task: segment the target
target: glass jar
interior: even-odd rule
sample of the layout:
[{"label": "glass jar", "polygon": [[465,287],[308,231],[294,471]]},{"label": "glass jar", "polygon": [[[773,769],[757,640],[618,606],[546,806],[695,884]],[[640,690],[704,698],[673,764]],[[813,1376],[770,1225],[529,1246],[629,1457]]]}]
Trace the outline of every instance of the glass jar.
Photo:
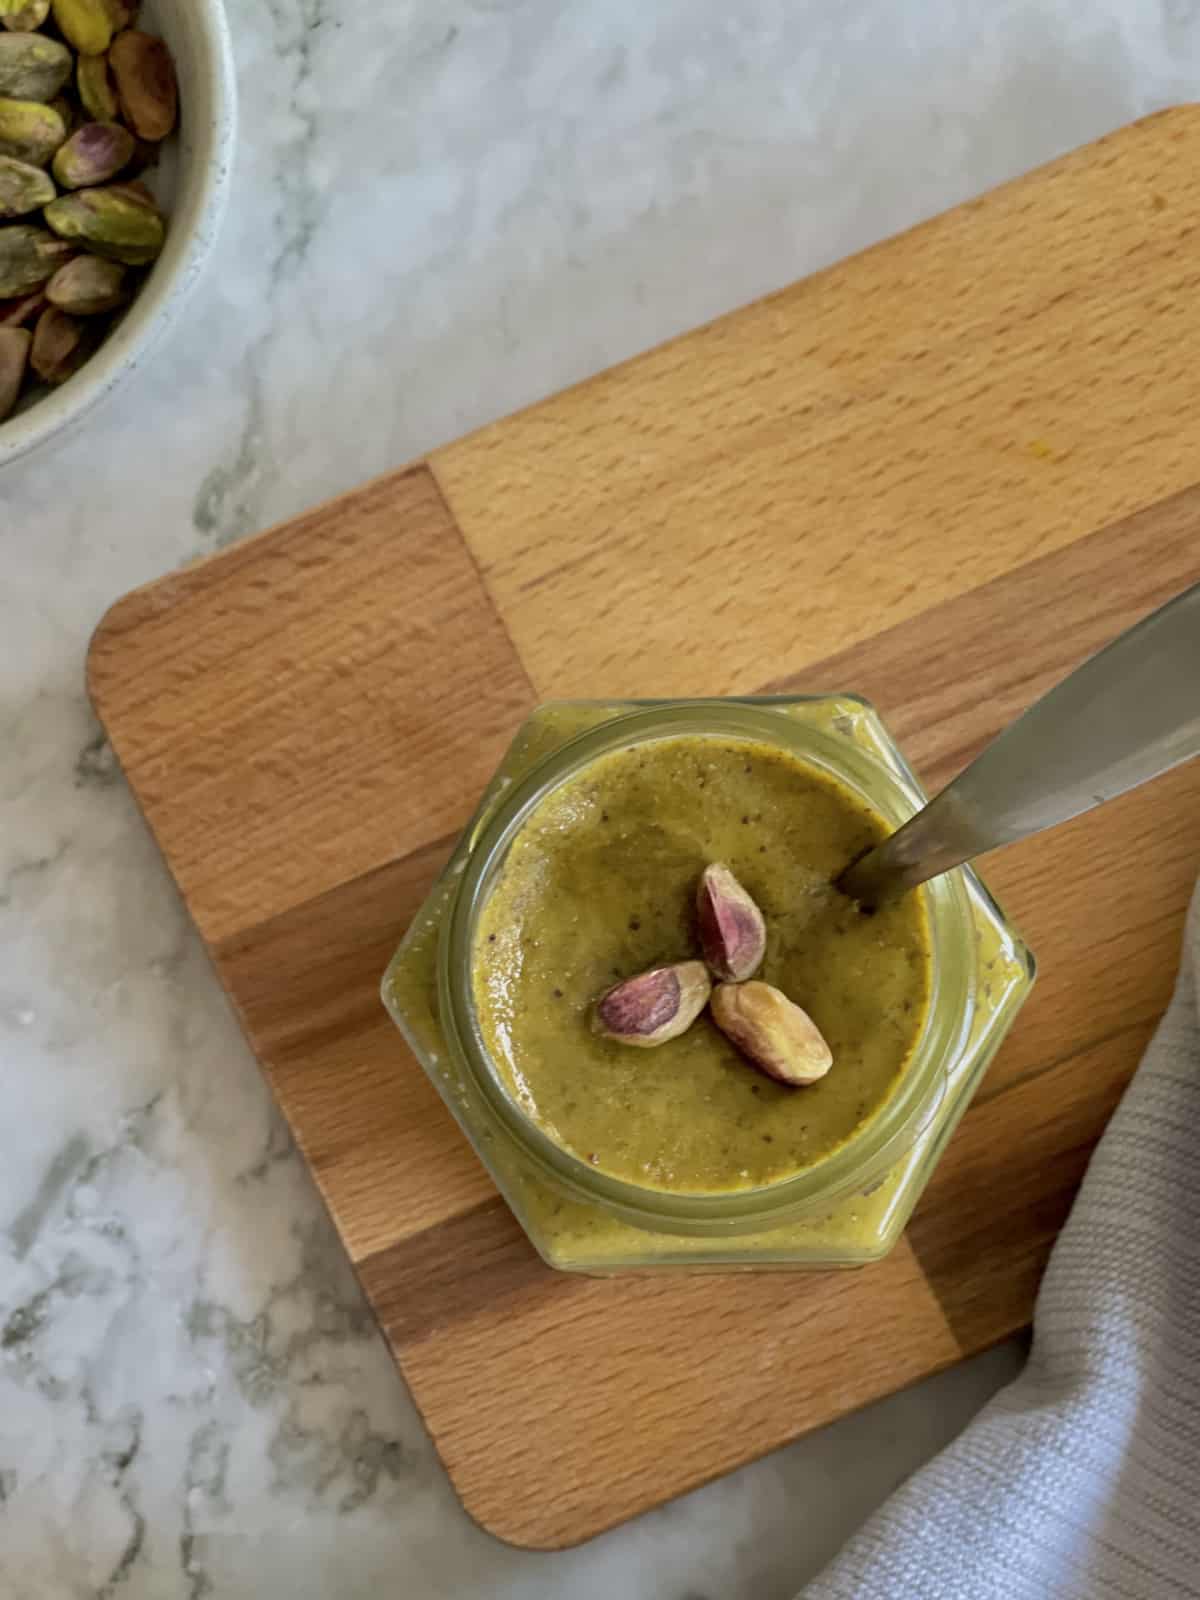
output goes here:
[{"label": "glass jar", "polygon": [[814,1168],[760,1189],[709,1195],[663,1193],[608,1176],[553,1142],[522,1110],[487,1057],[474,1016],[470,967],[475,919],[521,825],[547,792],[610,750],[669,736],[710,734],[775,744],[827,772],[862,798],[894,828],[925,803],[923,791],[871,705],[855,696],[640,702],[556,702],[540,706],[521,728],[443,872],[389,965],[383,981],[383,1001],[544,1261],[557,1269],[597,1273],[667,1267],[736,1268],[854,1266],[879,1258],[897,1241],[943,1147],[1034,980],[1033,957],[972,869],[960,869],[923,885],[932,943],[932,997],[922,1036],[895,1093],[851,1139]]}]

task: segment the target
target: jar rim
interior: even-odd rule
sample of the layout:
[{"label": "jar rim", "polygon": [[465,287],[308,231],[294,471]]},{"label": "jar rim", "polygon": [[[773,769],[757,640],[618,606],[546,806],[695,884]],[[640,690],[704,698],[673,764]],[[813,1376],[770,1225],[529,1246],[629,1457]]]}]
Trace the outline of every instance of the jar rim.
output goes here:
[{"label": "jar rim", "polygon": [[922,1029],[893,1091],[869,1119],[844,1142],[815,1165],[762,1187],[714,1192],[673,1191],[636,1184],[597,1169],[551,1138],[521,1107],[488,1053],[475,1011],[473,967],[476,921],[512,842],[544,797],[603,755],[637,744],[684,735],[741,738],[773,743],[839,781],[894,828],[925,803],[926,794],[890,739],[885,762],[850,736],[783,712],[784,704],[862,709],[883,732],[872,706],[860,697],[842,695],[749,700],[692,700],[637,705],[567,739],[514,783],[480,824],[444,920],[438,969],[439,1007],[447,1042],[481,1093],[498,1124],[545,1179],[583,1202],[603,1204],[640,1226],[679,1232],[725,1226],[732,1232],[769,1227],[875,1180],[928,1122],[944,1094],[948,1066],[965,1043],[975,999],[974,961],[952,957],[973,954],[973,924],[960,870],[921,886],[931,932],[931,993]]}]

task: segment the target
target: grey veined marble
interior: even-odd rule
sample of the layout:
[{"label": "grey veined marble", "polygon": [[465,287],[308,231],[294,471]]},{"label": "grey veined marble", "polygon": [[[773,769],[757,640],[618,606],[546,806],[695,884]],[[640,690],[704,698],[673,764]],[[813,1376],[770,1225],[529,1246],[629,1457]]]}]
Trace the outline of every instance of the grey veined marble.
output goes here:
[{"label": "grey veined marble", "polygon": [[0,1459],[0,1592],[7,1600],[517,1597],[527,1600],[775,1600],[791,1594],[886,1491],[960,1426],[1020,1360],[1009,1348],[881,1405],[578,1551],[548,1558],[506,1550],[473,1527],[458,1508],[82,695],[81,666],[90,627],[117,593],[918,220],[1153,108],[1195,95],[1200,78],[1200,4],[1185,0],[559,0],[232,0],[244,126],[231,220],[187,325],[80,435],[0,477]]}]

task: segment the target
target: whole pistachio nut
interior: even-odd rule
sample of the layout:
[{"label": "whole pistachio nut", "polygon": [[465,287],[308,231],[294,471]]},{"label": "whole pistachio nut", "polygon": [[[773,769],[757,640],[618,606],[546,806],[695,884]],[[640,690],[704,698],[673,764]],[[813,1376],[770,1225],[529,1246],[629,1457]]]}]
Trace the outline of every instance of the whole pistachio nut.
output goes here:
[{"label": "whole pistachio nut", "polygon": [[643,1047],[651,1047],[675,1038],[687,1030],[703,1010],[711,992],[711,982],[703,963],[694,961],[655,968],[614,985],[595,1003],[594,1026],[597,1032],[618,1042]]},{"label": "whole pistachio nut", "polygon": [[131,28],[123,32],[114,40],[108,59],[116,84],[124,119],[140,138],[152,142],[162,141],[173,129],[177,120],[178,98],[175,70],[169,50],[161,39]]},{"label": "whole pistachio nut", "polygon": [[712,994],[711,1011],[717,1026],[752,1063],[773,1078],[793,1086],[809,1085],[824,1076],[832,1066],[832,1053],[822,1034],[807,1013],[774,987],[758,980],[744,983],[718,985]]},{"label": "whole pistachio nut", "polygon": [[35,292],[15,299],[0,301],[0,327],[22,327],[35,320],[47,304],[47,297],[43,291]]},{"label": "whole pistachio nut", "polygon": [[62,118],[53,107],[39,102],[0,97],[0,155],[7,155],[37,166],[46,166],[66,137],[66,128]]},{"label": "whole pistachio nut", "polygon": [[27,368],[32,337],[27,329],[0,327],[0,421],[4,420],[12,411],[16,403]]},{"label": "whole pistachio nut", "polygon": [[112,39],[113,23],[105,0],[52,0],[52,10],[55,22],[69,44],[80,53],[86,55],[100,55],[108,49]]},{"label": "whole pistachio nut", "polygon": [[[33,32],[40,28],[49,16],[50,0],[0,0],[0,19],[6,29],[18,32]],[[5,11],[6,4],[11,8]]]},{"label": "whole pistachio nut", "polygon": [[751,977],[763,960],[766,946],[766,925],[760,909],[729,868],[722,863],[712,863],[702,873],[697,893],[697,919],[700,942],[706,962],[716,977],[726,981],[740,982]]},{"label": "whole pistachio nut", "polygon": [[52,165],[53,178],[65,189],[76,189],[105,184],[124,168],[134,154],[135,142],[133,135],[125,128],[114,122],[87,122],[77,129],[56,152]]},{"label": "whole pistachio nut", "polygon": [[0,219],[24,216],[39,210],[54,199],[57,191],[48,174],[42,169],[8,156],[0,156]]},{"label": "whole pistachio nut", "polygon": [[144,265],[155,259],[161,251],[165,235],[164,220],[151,199],[145,198],[129,184],[104,188],[84,189],[58,198],[45,207],[44,216],[47,223],[62,239],[80,244],[100,256],[129,265]]},{"label": "whole pistachio nut", "polygon": [[90,336],[84,323],[50,304],[42,313],[34,329],[29,359],[32,370],[48,384],[57,385],[67,380],[83,363],[91,352]]},{"label": "whole pistachio nut", "polygon": [[61,310],[75,316],[92,316],[110,311],[121,305],[126,298],[124,285],[126,267],[87,253],[76,257],[58,270],[46,285],[45,298]]},{"label": "whole pistachio nut", "polygon": [[0,96],[19,100],[45,102],[53,100],[70,76],[73,65],[73,55],[63,44],[42,34],[27,32],[0,33]]},{"label": "whole pistachio nut", "polygon": [[91,119],[101,122],[114,122],[121,112],[115,85],[106,56],[80,56],[76,65],[76,87],[85,112]]},{"label": "whole pistachio nut", "polygon": [[75,246],[38,226],[21,222],[0,227],[0,299],[7,300],[23,297],[42,287],[59,267],[75,253]]}]

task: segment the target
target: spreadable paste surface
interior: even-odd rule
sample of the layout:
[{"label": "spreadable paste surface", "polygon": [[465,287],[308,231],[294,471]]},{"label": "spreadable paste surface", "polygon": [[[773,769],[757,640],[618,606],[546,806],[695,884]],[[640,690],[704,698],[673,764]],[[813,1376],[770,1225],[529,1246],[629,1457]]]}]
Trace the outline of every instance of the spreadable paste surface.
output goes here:
[{"label": "spreadable paste surface", "polygon": [[[607,1174],[639,1185],[678,1193],[729,1192],[784,1180],[827,1157],[878,1111],[899,1082],[923,1028],[931,987],[930,936],[924,904],[912,894],[867,916],[832,888],[832,879],[857,852],[886,835],[887,825],[850,790],[783,750],[754,741],[703,735],[650,741],[599,758],[545,796],[520,829],[478,920],[473,995],[485,1045],[514,1098],[551,1139]],[[759,974],[809,1011],[832,1047],[834,1066],[816,1085],[794,1089],[766,1077],[745,1060],[704,1014],[685,1035],[648,1050],[598,1037],[589,1025],[594,1001],[612,983],[651,967],[697,956],[693,898],[704,866],[719,859],[731,867],[767,917],[767,953]]]}]

